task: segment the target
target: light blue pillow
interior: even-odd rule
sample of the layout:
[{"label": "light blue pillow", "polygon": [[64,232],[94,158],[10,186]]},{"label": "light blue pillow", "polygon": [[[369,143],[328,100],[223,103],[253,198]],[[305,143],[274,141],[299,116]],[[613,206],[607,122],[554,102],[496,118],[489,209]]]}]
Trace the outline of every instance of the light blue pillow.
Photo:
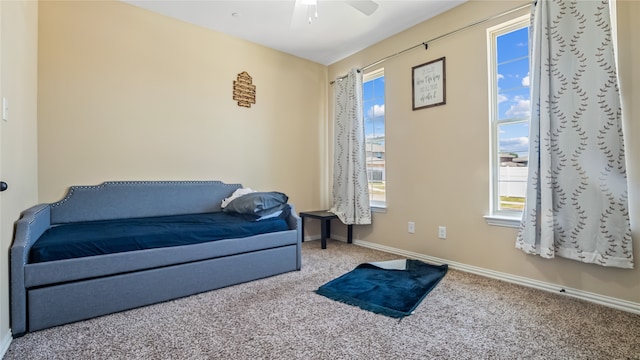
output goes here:
[{"label": "light blue pillow", "polygon": [[277,192],[255,192],[243,195],[231,201],[223,210],[225,212],[234,212],[242,214],[247,214],[260,216],[264,216],[282,210],[287,203],[289,197],[283,193]]}]

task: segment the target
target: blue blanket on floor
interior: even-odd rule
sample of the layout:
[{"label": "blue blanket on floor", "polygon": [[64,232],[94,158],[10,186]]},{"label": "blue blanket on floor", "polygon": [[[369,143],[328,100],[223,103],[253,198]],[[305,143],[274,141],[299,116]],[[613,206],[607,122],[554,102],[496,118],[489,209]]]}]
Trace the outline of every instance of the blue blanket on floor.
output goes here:
[{"label": "blue blanket on floor", "polygon": [[436,266],[416,260],[406,260],[402,269],[394,268],[398,261],[393,262],[392,268],[384,268],[384,263],[367,263],[358,265],[355,269],[321,286],[315,292],[331,299],[354,305],[366,310],[391,317],[400,318],[410,315],[431,290],[437,285],[449,269],[447,264]]}]

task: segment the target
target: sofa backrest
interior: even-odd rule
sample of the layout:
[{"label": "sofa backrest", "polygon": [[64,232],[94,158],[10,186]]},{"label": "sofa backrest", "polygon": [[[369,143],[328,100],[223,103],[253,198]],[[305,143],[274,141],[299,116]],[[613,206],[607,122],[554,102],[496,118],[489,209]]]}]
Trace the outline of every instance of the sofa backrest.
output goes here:
[{"label": "sofa backrest", "polygon": [[63,200],[51,204],[51,224],[57,224],[84,221],[106,220],[126,218],[160,216],[221,211],[220,205],[223,199],[230,196],[235,190],[242,187],[240,184],[226,184],[219,181],[129,181],[125,182],[107,182],[94,186],[72,186]]}]

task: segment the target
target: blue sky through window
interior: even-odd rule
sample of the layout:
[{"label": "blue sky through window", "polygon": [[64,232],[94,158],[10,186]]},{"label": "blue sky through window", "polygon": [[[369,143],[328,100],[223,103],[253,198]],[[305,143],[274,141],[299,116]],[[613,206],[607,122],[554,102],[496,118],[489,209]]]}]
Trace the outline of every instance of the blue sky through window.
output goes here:
[{"label": "blue sky through window", "polygon": [[[529,67],[528,26],[497,37],[497,49],[498,119],[500,123],[507,122],[498,126],[499,152],[515,153],[519,156],[528,156],[528,120],[530,116]],[[518,120],[527,120],[524,122],[512,122]]]},{"label": "blue sky through window", "polygon": [[385,123],[384,81],[384,76],[368,81],[363,84],[363,91],[365,135],[371,142],[384,145]]}]

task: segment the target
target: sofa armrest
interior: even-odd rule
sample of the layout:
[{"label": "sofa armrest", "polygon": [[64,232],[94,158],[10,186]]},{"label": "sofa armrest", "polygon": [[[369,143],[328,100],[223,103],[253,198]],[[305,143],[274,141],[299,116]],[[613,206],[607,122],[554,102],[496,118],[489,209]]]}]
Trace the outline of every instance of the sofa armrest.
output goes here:
[{"label": "sofa armrest", "polygon": [[297,235],[297,270],[300,270],[302,265],[301,247],[302,245],[302,221],[297,213],[293,204],[289,204],[291,209],[291,212],[289,218],[287,218],[287,222],[291,230],[296,230],[297,232],[296,237]]},{"label": "sofa armrest", "polygon": [[292,230],[301,228],[301,219],[295,210],[295,209],[294,205],[289,203],[290,208],[291,210],[290,215],[286,220],[290,230]]},{"label": "sofa armrest", "polygon": [[24,268],[28,261],[29,253],[31,247],[35,242],[50,226],[50,208],[49,204],[41,204],[32,207],[24,211],[21,217],[16,223],[16,227],[14,240],[10,250],[10,275],[11,325],[13,336],[20,336],[26,332],[26,291],[24,277]]}]

